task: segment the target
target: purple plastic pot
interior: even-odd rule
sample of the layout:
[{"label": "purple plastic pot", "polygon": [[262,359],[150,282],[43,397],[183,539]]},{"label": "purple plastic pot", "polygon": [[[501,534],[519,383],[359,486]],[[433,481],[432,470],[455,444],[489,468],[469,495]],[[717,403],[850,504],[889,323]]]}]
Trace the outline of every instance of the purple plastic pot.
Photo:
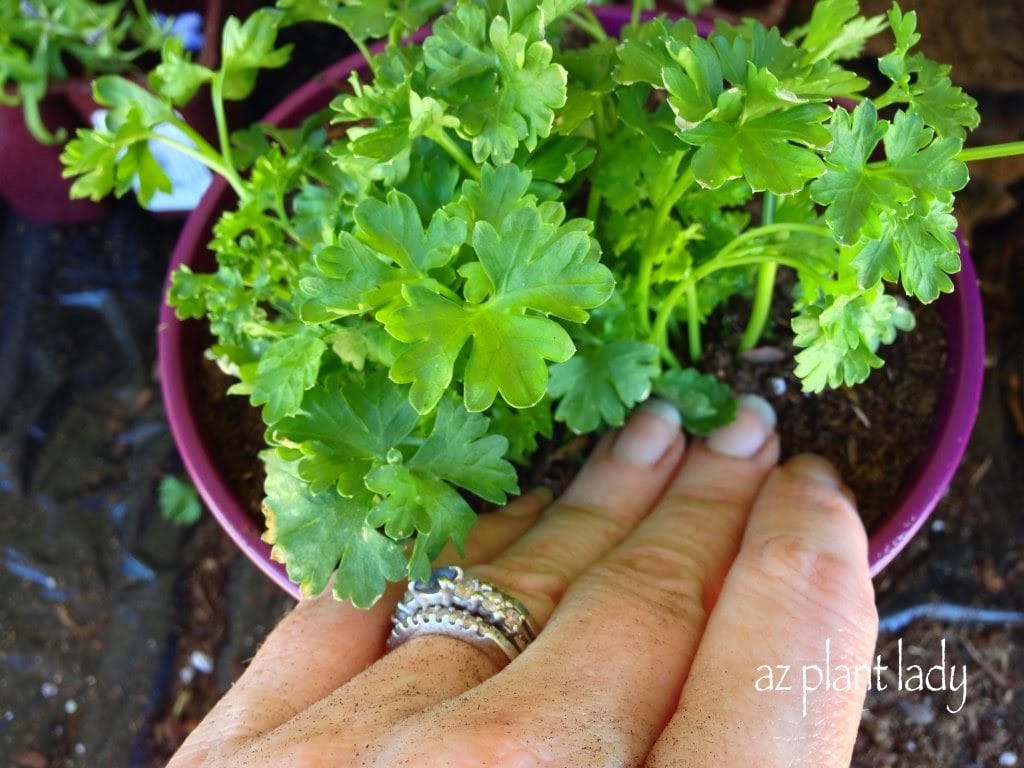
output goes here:
[{"label": "purple plastic pot", "polygon": [[[929,441],[929,447],[909,473],[909,480],[895,509],[870,535],[871,574],[877,574],[905,545],[927,519],[948,486],[961,459],[976,416],[983,378],[984,334],[981,300],[974,269],[965,243],[961,240],[963,268],[953,279],[955,293],[942,296],[936,304],[947,328],[948,357],[942,393]],[[198,422],[196,404],[201,396],[197,379],[205,336],[199,321],[179,321],[165,302],[161,309],[158,331],[159,367],[163,397],[173,435],[186,468],[208,508],[244,553],[282,588],[297,597],[298,587],[288,579],[284,566],[270,559],[270,547],[261,540],[262,528],[241,505],[218,468]],[[234,203],[233,193],[223,179],[217,179],[186,223],[172,256],[164,292],[169,288],[171,273],[183,264],[200,273],[215,269],[213,255],[206,249],[216,218]],[[295,91],[264,118],[264,122],[286,127],[297,125],[307,116],[327,106],[354,70],[366,73],[364,58],[354,55],[344,59]],[[628,7],[594,8],[609,34],[618,34],[629,18]],[[418,42],[427,35],[423,29],[413,39]],[[699,23],[705,35],[710,24]]]}]

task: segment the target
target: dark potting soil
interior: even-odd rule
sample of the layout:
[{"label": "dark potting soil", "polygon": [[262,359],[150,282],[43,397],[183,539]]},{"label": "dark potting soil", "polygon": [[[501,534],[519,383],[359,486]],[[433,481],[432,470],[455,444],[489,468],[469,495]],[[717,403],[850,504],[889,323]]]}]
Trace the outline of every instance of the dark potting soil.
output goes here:
[{"label": "dark potting soil", "polygon": [[[788,327],[790,300],[786,289],[778,290],[773,308],[774,333],[767,345],[740,359],[734,354],[748,311],[741,300],[712,316],[704,337],[716,339],[707,348],[701,368],[730,382],[735,393],[758,393],[770,401],[777,410],[784,457],[804,452],[819,453],[834,463],[856,496],[865,525],[870,529],[896,505],[910,469],[927,446],[941,389],[945,364],[945,341],[943,325],[935,308],[915,306],[916,328],[879,351],[887,364],[859,386],[827,391],[817,395],[805,395],[793,372],[795,351]],[[225,393],[234,381],[204,357],[201,372],[203,398],[199,416],[217,465],[223,470],[228,483],[254,519],[261,523],[264,474],[258,454],[264,447],[264,426],[257,410],[243,397]],[[573,435],[559,425],[551,440],[543,440],[531,463],[519,470],[520,487],[526,490],[543,484],[559,494],[569,483],[597,438]],[[488,505],[473,503],[480,512]]]},{"label": "dark potting soil", "polygon": [[883,345],[878,352],[886,364],[860,385],[805,394],[794,372],[796,352],[789,327],[792,302],[788,291],[789,275],[781,275],[782,289],[775,292],[771,329],[762,346],[741,357],[735,354],[748,316],[749,305],[737,300],[710,318],[704,337],[716,339],[706,350],[700,368],[730,383],[735,393],[756,393],[767,399],[777,411],[783,458],[806,452],[821,454],[833,463],[856,496],[860,513],[869,531],[897,505],[910,470],[929,445],[929,439],[943,383],[946,358],[945,328],[935,307],[912,304],[917,323],[913,331],[900,334],[892,345]]},{"label": "dark potting soil", "polygon": [[209,450],[216,465],[220,468],[227,483],[247,511],[262,524],[261,508],[265,475],[263,465],[257,456],[265,448],[264,433],[265,429],[259,410],[249,404],[246,397],[226,393],[236,380],[223,373],[215,362],[203,356],[200,369],[200,399],[197,416]]}]

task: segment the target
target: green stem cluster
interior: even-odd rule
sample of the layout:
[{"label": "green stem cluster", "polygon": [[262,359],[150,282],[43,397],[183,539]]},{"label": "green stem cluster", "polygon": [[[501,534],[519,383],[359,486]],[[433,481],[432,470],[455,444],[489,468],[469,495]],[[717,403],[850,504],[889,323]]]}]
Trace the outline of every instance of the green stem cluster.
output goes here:
[{"label": "green stem cluster", "polygon": [[239,174],[232,165],[228,165],[224,157],[199,134],[182,120],[176,119],[171,123],[179,129],[192,141],[195,146],[190,146],[168,136],[155,132],[149,132],[147,138],[165,145],[184,155],[192,158],[203,164],[213,172],[223,177],[229,184],[241,200],[247,199],[249,193]]},{"label": "green stem cluster", "polygon": [[448,153],[451,158],[456,162],[469,177],[477,181],[481,180],[481,173],[480,166],[475,163],[449,134],[442,127],[429,133],[428,137]]},{"label": "green stem cluster", "polygon": [[566,14],[566,18],[597,41],[608,40],[608,35],[592,10],[584,6],[579,11]]},{"label": "green stem cluster", "polygon": [[[804,270],[808,266],[797,258],[790,257],[773,250],[767,251],[763,244],[751,244],[755,241],[783,233],[804,233],[831,239],[832,233],[827,227],[795,223],[776,223],[772,222],[749,230],[738,236],[709,260],[693,270],[684,278],[678,282],[661,302],[648,338],[657,345],[663,358],[674,366],[680,365],[669,347],[668,334],[670,322],[680,301],[686,298],[688,347],[691,360],[698,360],[702,352],[697,285],[701,280],[723,269],[758,264],[760,268],[754,309],[743,340],[750,346],[740,347],[747,350],[756,344],[766,324],[777,268],[781,265]],[[771,211],[775,201],[768,204]]]},{"label": "green stem cluster", "polygon": [[[677,203],[694,182],[693,169],[688,165],[678,178],[674,185],[661,201],[655,210],[650,229],[641,252],[638,274],[638,309],[643,327],[650,330],[650,296],[653,267],[663,231],[671,216],[672,211]],[[673,162],[677,169],[683,158],[683,153],[677,153]]]},{"label": "green stem cluster", "polygon": [[[742,337],[739,348],[740,352],[750,350],[757,344],[764,330],[770,310],[777,271],[777,263],[769,262],[764,264],[759,268],[754,300],[750,316]],[[766,191],[763,197],[761,222],[763,227],[773,225],[776,205],[776,195],[770,191]]]}]

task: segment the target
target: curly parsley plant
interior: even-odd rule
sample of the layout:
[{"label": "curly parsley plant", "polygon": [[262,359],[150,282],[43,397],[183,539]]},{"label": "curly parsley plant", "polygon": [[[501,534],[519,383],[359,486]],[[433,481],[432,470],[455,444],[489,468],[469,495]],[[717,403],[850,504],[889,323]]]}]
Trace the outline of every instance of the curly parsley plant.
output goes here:
[{"label": "curly parsley plant", "polygon": [[[619,39],[610,39],[589,7],[576,0],[363,0],[283,0],[225,28],[220,70],[206,69],[171,47],[151,77],[152,95],[114,76],[97,81],[96,98],[111,109],[105,129],[81,132],[64,154],[78,196],[122,195],[138,177],[143,196],[168,183],[147,150],[158,123],[181,123],[173,109],[208,82],[221,133],[218,147],[194,134],[194,154],[230,183],[239,202],[216,222],[211,244],[219,267],[210,275],[178,270],[169,297],[181,318],[206,318],[216,339],[208,354],[237,381],[232,390],[261,408],[266,427],[266,539],[306,595],[322,591],[333,573],[335,597],[370,606],[390,581],[423,576],[446,541],[462,545],[475,518],[468,497],[499,504],[518,491],[514,463],[525,463],[556,421],[579,433],[622,424],[628,411],[653,392],[678,404],[689,430],[702,434],[734,418],[735,404],[726,385],[696,371],[709,315],[734,295],[750,296],[751,312],[741,348],[752,348],[763,335],[779,268],[796,273],[793,312],[797,372],[807,391],[857,384],[883,363],[877,351],[914,323],[898,292],[926,303],[951,290],[950,275],[960,269],[952,197],[968,180],[964,159],[1022,151],[1017,145],[963,151],[964,136],[979,123],[974,101],[949,80],[949,68],[914,52],[916,16],[893,7],[886,17],[862,17],[854,0],[821,0],[807,24],[786,34],[751,21],[718,24],[705,40],[688,20],[640,20],[640,4]],[[274,42],[281,27],[304,19],[338,26],[365,52],[367,63],[329,107],[295,130],[260,125],[228,136],[223,101],[249,95],[260,68],[284,66],[290,52]],[[877,65],[888,87],[868,98],[869,82],[843,64],[888,27],[896,45]],[[430,21],[433,30],[421,44],[404,45],[403,38]],[[379,37],[387,47],[371,56],[366,43]]]}]

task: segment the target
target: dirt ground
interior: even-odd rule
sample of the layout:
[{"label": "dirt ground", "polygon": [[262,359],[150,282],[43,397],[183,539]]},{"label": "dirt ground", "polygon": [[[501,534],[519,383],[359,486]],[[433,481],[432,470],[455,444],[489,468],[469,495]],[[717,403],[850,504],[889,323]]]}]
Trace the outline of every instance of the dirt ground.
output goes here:
[{"label": "dirt ground", "polygon": [[[187,531],[163,522],[155,506],[155,487],[162,475],[181,471],[167,427],[154,375],[156,311],[164,269],[179,223],[155,220],[126,201],[99,225],[54,228],[29,225],[0,206],[0,686],[0,765],[27,768],[86,766],[159,767],[237,675],[291,602],[243,558],[209,517]],[[901,647],[906,664],[936,665],[944,641],[947,665],[967,668],[966,695],[951,691],[897,691],[892,668],[884,679],[888,688],[868,695],[853,765],[859,768],[999,768],[1024,765],[1024,443],[1024,160],[979,163],[958,210],[979,270],[986,311],[988,368],[981,412],[962,468],[928,526],[875,582],[883,628],[876,653],[893,668]],[[1024,138],[1024,70],[1021,66],[1022,3],[981,3],[979,13],[963,15],[952,0],[930,0],[922,14],[958,19],[963,34],[940,36],[932,56],[958,62],[955,72],[980,100],[984,127],[975,136],[980,143]],[[992,46],[963,45],[989,34]],[[789,11],[798,19],[801,2]]]}]

